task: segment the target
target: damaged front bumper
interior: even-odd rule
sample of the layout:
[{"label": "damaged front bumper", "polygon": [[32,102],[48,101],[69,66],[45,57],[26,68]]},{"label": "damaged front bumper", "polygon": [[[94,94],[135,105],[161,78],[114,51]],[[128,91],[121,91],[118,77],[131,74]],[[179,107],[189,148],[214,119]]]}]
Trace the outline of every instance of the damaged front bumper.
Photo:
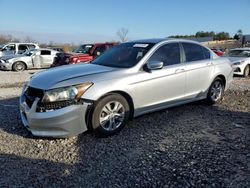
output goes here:
[{"label": "damaged front bumper", "polygon": [[21,119],[23,124],[34,136],[49,137],[61,138],[70,137],[81,133],[87,130],[87,124],[85,119],[88,107],[92,104],[88,103],[84,103],[77,105],[72,105],[58,109],[53,110],[49,110],[45,112],[37,112],[38,103],[39,99],[37,97],[30,108],[27,104],[23,93],[19,100]]},{"label": "damaged front bumper", "polygon": [[12,70],[12,64],[8,63],[7,64],[4,60],[0,60],[0,70]]}]

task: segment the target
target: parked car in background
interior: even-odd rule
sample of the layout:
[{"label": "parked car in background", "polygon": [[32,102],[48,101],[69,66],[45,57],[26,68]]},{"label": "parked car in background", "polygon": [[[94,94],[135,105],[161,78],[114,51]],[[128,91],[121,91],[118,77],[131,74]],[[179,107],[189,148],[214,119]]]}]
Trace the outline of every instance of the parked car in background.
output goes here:
[{"label": "parked car in background", "polygon": [[223,56],[225,52],[222,51],[222,49],[216,48],[211,48],[211,50],[215,53],[217,54],[215,55],[222,56]]},{"label": "parked car in background", "polygon": [[64,49],[60,47],[48,47],[46,48],[51,49],[59,52],[64,53]]},{"label": "parked car in background", "polygon": [[250,47],[250,35],[243,35],[241,39],[242,41],[242,46],[245,47]]},{"label": "parked car in background", "polygon": [[37,68],[49,68],[53,62],[55,57],[58,52],[59,51],[57,51],[50,49],[45,49],[42,48],[38,49],[33,49],[29,51],[26,51],[24,54],[20,55],[11,55],[2,57],[0,61],[0,69],[5,70],[22,71],[26,69]]},{"label": "parked car in background", "polygon": [[234,68],[234,74],[237,75],[241,75],[245,77],[249,76],[250,74],[250,48],[235,48],[237,49],[233,49],[228,52],[227,56],[232,63]]},{"label": "parked car in background", "polygon": [[32,43],[7,43],[9,44],[5,44],[1,46],[0,47],[0,57],[7,55],[19,55],[27,51],[28,50],[37,49],[40,47],[36,44]]},{"label": "parked car in background", "polygon": [[219,58],[209,49],[198,43],[189,40],[165,39],[151,39],[149,40],[141,40],[123,43],[110,49],[102,55],[98,57],[89,64],[81,64],[58,67],[37,73],[34,75],[24,88],[20,98],[20,111],[23,124],[27,128],[36,136],[57,137],[67,137],[78,134],[87,130],[94,130],[98,135],[107,136],[115,134],[123,128],[129,119],[143,114],[170,107],[204,99],[210,104],[218,102],[222,97],[225,90],[229,87],[233,74],[233,70],[229,60],[226,58]]},{"label": "parked car in background", "polygon": [[117,43],[97,43],[93,44],[85,44],[80,46],[74,50],[73,49],[73,53],[61,53],[56,56],[55,61],[52,66],[53,67],[69,64],[74,64],[82,62],[87,62],[91,61],[115,45],[117,45]]}]

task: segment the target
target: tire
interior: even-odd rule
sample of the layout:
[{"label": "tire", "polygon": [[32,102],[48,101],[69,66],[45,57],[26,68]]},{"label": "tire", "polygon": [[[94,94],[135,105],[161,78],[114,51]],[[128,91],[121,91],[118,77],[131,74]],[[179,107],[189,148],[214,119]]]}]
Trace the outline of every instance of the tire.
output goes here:
[{"label": "tire", "polygon": [[224,93],[225,85],[222,79],[218,77],[212,82],[212,83],[210,87],[209,88],[206,100],[207,103],[212,105],[213,104],[214,104],[220,101],[221,100]]},{"label": "tire", "polygon": [[244,70],[243,76],[246,77],[248,77],[250,74],[250,65],[247,65]]},{"label": "tire", "polygon": [[26,65],[22,62],[18,61],[20,62],[15,62],[12,67],[14,71],[20,72],[18,71],[24,71],[26,69]]},{"label": "tire", "polygon": [[91,117],[91,127],[97,135],[97,136],[101,137],[105,137],[113,135],[118,132],[125,126],[128,121],[129,117],[129,111],[130,111],[128,103],[126,99],[122,96],[118,94],[110,94],[98,101],[93,110]]}]

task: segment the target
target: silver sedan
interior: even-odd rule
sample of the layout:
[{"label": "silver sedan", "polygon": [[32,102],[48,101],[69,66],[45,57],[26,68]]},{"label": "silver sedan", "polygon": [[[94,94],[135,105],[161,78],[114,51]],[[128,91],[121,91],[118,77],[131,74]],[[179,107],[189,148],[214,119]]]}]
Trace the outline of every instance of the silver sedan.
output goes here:
[{"label": "silver sedan", "polygon": [[198,43],[187,40],[159,39],[153,39],[151,40],[142,40],[123,43],[109,50],[89,64],[69,65],[48,70],[35,74],[24,88],[20,100],[20,111],[23,124],[31,131],[33,135],[49,137],[67,137],[81,133],[87,130],[94,130],[98,135],[105,136],[113,135],[122,129],[131,118],[162,109],[191,102],[205,99],[208,104],[213,104],[219,101],[232,80],[233,70],[229,60],[226,58],[219,58],[209,49]]},{"label": "silver sedan", "polygon": [[53,62],[55,57],[58,52],[59,51],[56,51],[51,49],[47,49],[39,48],[41,49],[36,49],[28,51],[21,55],[13,55],[5,56],[0,59],[0,69],[5,70],[23,71],[23,70],[27,69],[36,68],[49,68]]}]

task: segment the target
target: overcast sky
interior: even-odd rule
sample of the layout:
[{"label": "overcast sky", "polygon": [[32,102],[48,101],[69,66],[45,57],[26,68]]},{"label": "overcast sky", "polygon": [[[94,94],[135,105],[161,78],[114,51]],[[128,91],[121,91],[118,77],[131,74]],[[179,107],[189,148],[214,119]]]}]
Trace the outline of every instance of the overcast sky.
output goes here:
[{"label": "overcast sky", "polygon": [[117,40],[116,31],[122,27],[129,29],[128,35],[130,39],[166,37],[170,35],[183,34],[193,34],[199,31],[213,31],[217,32],[224,31],[228,32],[233,36],[238,29],[242,29],[244,34],[250,34],[250,0],[174,0],[170,1],[166,0],[43,0],[39,1],[31,0],[0,0],[1,15],[0,28],[0,33],[4,34],[8,33],[18,37],[24,37],[28,35],[34,38],[40,42],[47,42],[51,41],[58,42],[71,42],[78,43]]}]

